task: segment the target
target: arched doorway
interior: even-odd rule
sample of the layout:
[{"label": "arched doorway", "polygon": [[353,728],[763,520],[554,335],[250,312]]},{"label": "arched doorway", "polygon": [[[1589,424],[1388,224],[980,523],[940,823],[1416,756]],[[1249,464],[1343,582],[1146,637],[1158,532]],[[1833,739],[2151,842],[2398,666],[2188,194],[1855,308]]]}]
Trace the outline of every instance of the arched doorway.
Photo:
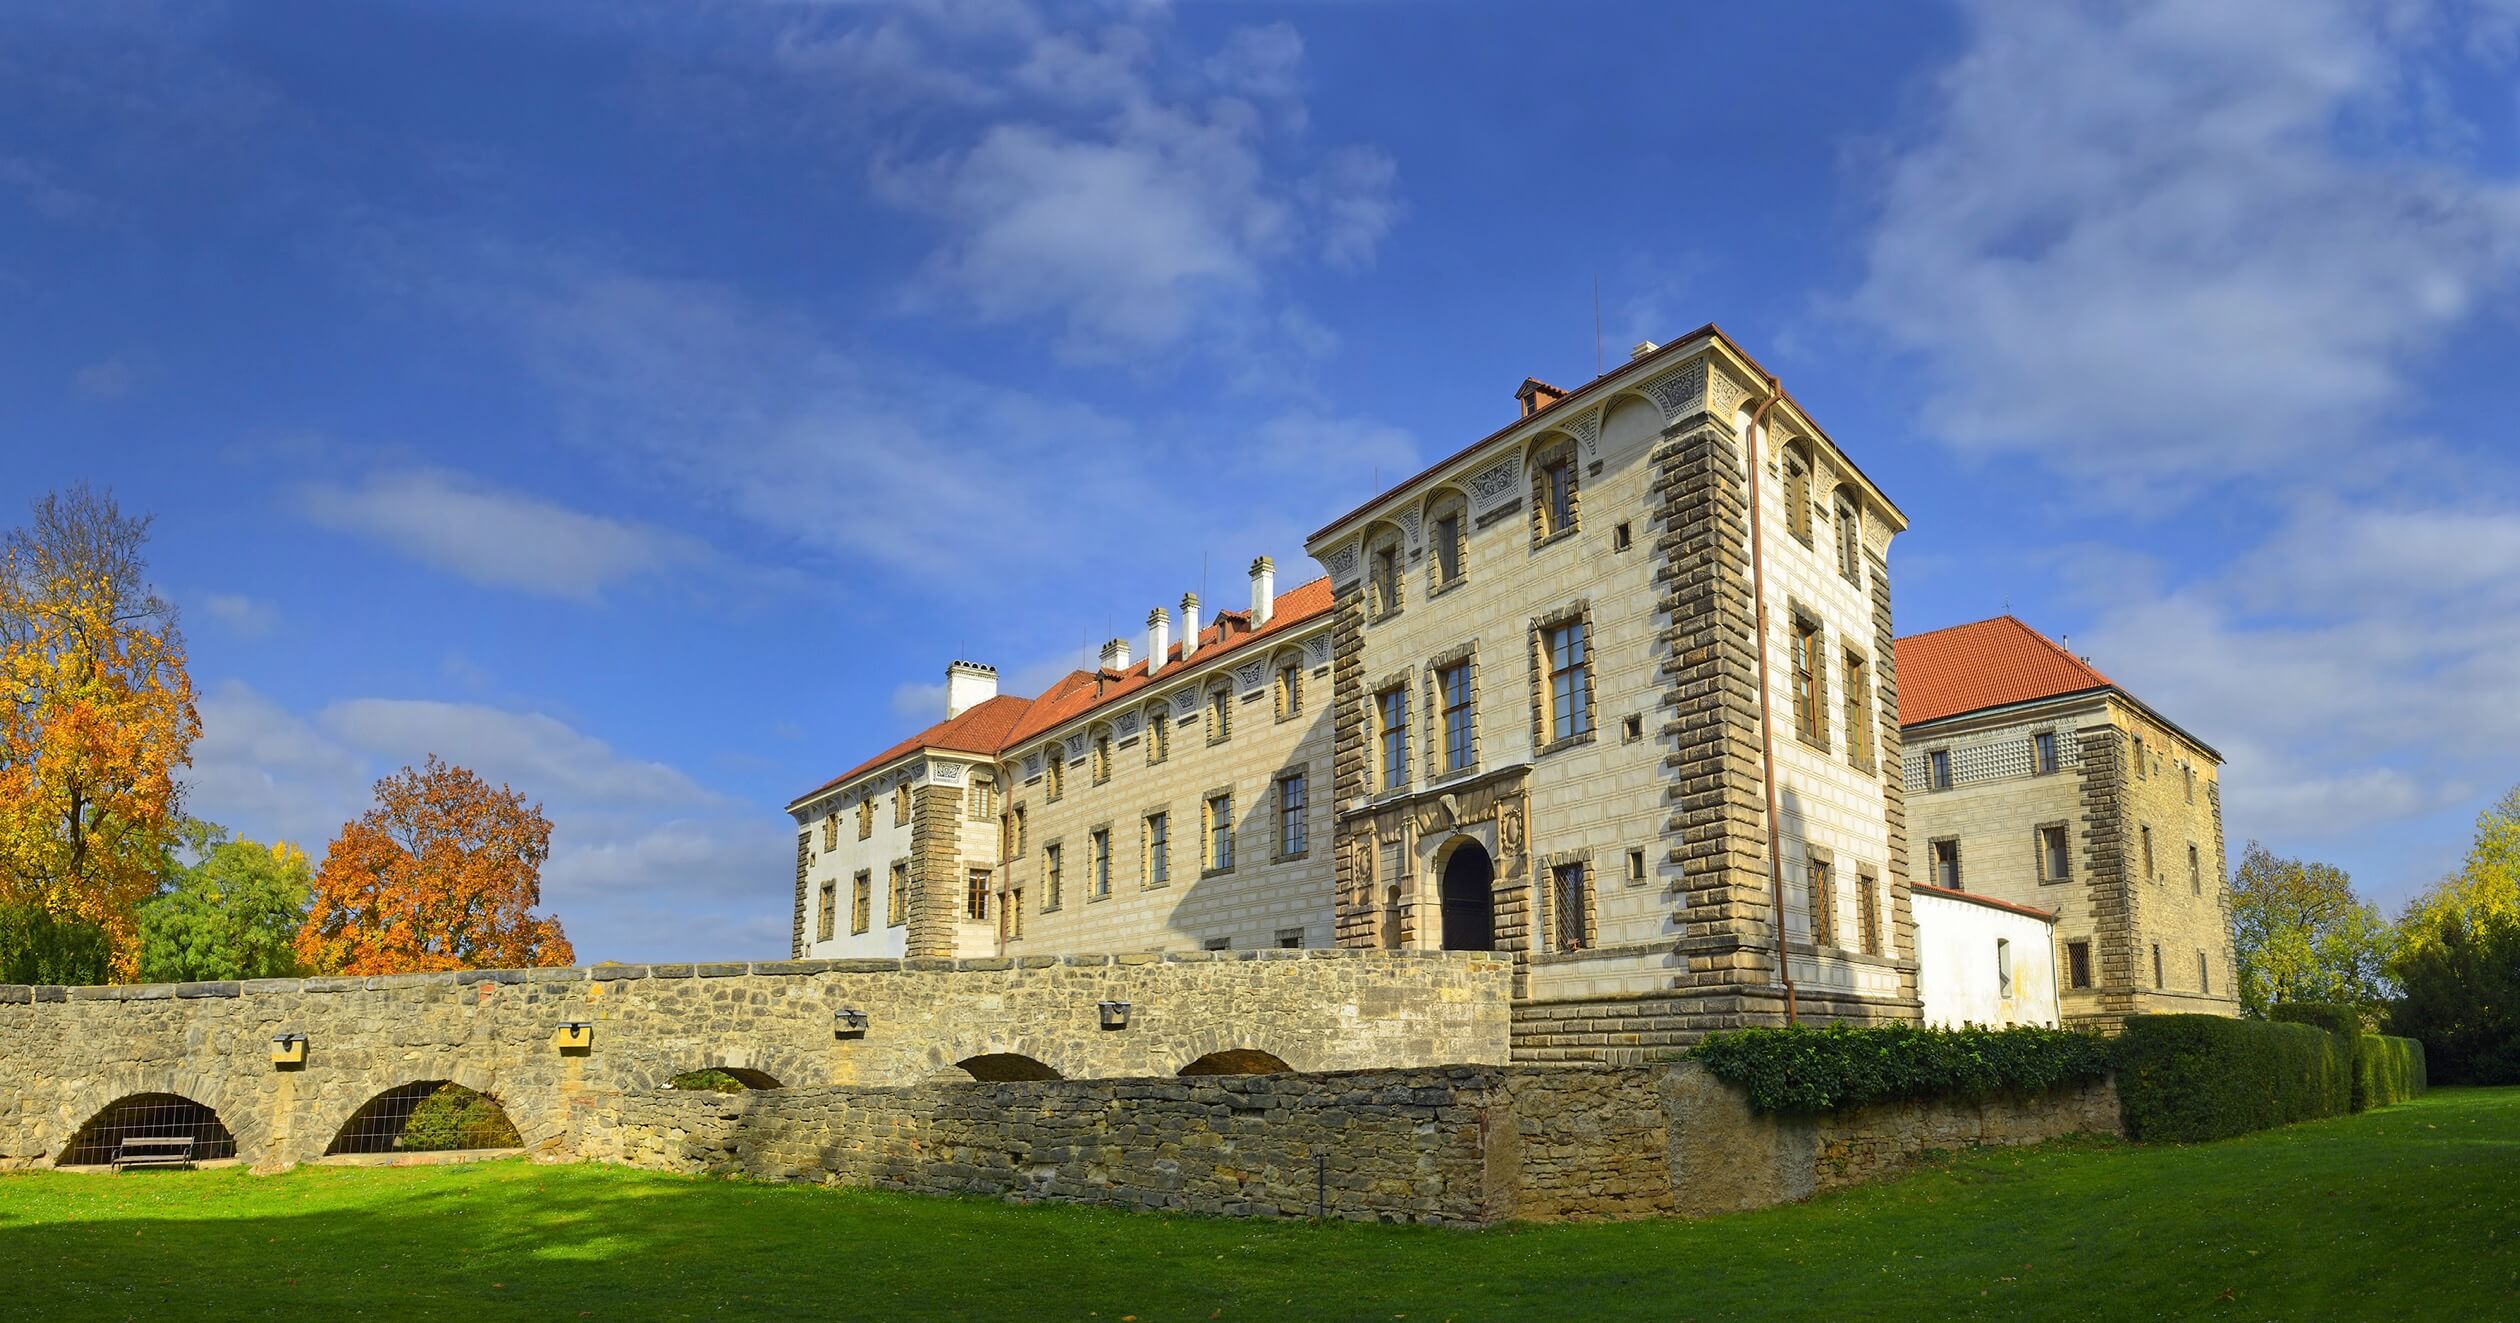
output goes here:
[{"label": "arched doorway", "polygon": [[1495,924],[1492,859],[1482,845],[1472,840],[1463,840],[1450,851],[1443,866],[1440,885],[1441,901],[1442,945],[1445,950],[1495,950]]}]

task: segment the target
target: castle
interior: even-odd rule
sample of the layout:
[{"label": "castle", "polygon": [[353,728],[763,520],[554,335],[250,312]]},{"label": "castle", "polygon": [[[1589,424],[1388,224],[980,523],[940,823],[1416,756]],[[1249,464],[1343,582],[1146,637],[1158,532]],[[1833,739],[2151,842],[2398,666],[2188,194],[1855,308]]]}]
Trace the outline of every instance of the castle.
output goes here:
[{"label": "castle", "polygon": [[[1957,955],[1938,987],[1994,980],[1995,1019],[2104,1021],[2165,1002],[2159,955],[2143,988],[2145,946],[2206,953],[2182,1007],[2226,1001],[2231,984],[2213,753],[2106,682],[1975,701],[1972,652],[1937,634],[1894,643],[1888,553],[1906,518],[1768,372],[1711,325],[1568,390],[1526,379],[1516,420],[1332,520],[1306,541],[1323,574],[1281,592],[1267,556],[1251,563],[1249,604],[1204,618],[1195,594],[1149,612],[1143,658],[1126,638],[1034,699],[999,694],[992,668],[958,660],[948,668],[945,719],[797,798],[793,956],[977,957],[1297,947],[1486,950],[1510,956],[1514,1057],[1532,1061],[1649,1055],[1722,1027],[1782,1021],[1897,1024],[1934,1014],[1920,979],[1917,880],[1933,910],[2032,925],[1981,970]],[[2129,901],[2126,814],[2163,807],[2164,842],[2191,841],[2193,895]],[[2162,759],[2205,782],[2205,799],[2172,815],[2126,772]],[[2046,853],[2052,817],[2064,821],[2074,884],[2019,868],[2026,842]],[[2019,794],[1997,785],[2017,761],[2009,739],[2061,775]],[[1899,701],[1907,668],[1934,672],[1927,709]]]}]

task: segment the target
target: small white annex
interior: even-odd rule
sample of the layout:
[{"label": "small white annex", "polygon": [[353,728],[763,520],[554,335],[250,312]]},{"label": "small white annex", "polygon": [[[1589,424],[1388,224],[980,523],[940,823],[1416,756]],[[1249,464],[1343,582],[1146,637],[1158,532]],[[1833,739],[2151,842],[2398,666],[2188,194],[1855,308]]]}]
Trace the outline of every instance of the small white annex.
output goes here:
[{"label": "small white annex", "polygon": [[1917,884],[1912,888],[1923,1021],[1932,1026],[2058,1025],[2059,1019],[2053,913],[1973,893]]}]

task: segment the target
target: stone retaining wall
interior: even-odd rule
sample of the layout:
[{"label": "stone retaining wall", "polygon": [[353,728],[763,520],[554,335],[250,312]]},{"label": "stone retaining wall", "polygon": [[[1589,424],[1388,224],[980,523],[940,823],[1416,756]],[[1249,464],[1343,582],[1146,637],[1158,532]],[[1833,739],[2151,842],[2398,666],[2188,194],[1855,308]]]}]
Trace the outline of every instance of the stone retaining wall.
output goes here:
[{"label": "stone retaining wall", "polygon": [[1786,1202],[1893,1171],[1927,1150],[2025,1144],[2079,1132],[2117,1133],[2115,1095],[2107,1084],[2026,1101],[1882,1106],[1813,1119],[1753,1115],[1742,1095],[1693,1064],[1628,1067],[1463,1067],[1227,1077],[924,1085],[898,1089],[828,1087],[717,1095],[657,1091],[626,1094],[581,1113],[572,1144],[579,1156],[664,1170],[1225,1215],[1311,1216],[1472,1226],[1499,1222],[1709,1214]]}]

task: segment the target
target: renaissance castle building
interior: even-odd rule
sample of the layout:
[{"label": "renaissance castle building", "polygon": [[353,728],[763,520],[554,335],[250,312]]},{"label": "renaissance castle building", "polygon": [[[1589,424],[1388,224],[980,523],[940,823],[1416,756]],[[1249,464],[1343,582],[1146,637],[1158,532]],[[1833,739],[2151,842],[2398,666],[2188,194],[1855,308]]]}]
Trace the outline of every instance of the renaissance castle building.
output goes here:
[{"label": "renaissance castle building", "polygon": [[1248,601],[1212,611],[1193,594],[1149,611],[1145,640],[1111,639],[1095,670],[1070,673],[1035,698],[999,694],[991,667],[952,662],[944,719],[797,799],[793,950],[799,956],[979,957],[1336,947],[1496,950],[1513,956],[1515,1055],[1532,1060],[1635,1055],[1686,1043],[1714,1028],[1781,1021],[1790,998],[1803,1021],[1913,1022],[1922,1012],[1888,552],[1906,520],[1845,451],[1728,336],[1709,325],[1568,391],[1526,379],[1516,420],[1327,522],[1305,544],[1318,570],[1285,587],[1268,557],[1252,562]]}]

